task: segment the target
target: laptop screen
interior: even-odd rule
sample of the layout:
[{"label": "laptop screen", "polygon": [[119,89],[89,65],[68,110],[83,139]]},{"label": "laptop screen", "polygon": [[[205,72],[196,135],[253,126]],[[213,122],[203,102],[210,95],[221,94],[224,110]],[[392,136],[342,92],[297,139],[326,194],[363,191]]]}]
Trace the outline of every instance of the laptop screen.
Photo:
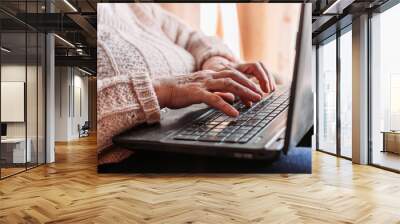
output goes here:
[{"label": "laptop screen", "polygon": [[311,38],[312,34],[311,27],[312,23],[311,14],[311,3],[304,3],[302,6],[297,37],[295,60],[295,65],[293,71],[293,78],[291,90],[289,113],[288,114],[286,134],[284,152],[286,153],[290,147],[295,147],[312,126],[313,124],[313,107],[312,77],[311,64],[312,40]]}]

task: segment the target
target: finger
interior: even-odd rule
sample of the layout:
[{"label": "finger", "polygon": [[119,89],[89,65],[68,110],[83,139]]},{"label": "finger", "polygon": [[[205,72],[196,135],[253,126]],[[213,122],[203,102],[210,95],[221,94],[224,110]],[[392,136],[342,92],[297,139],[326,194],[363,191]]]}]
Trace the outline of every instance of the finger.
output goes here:
[{"label": "finger", "polygon": [[249,63],[247,64],[242,64],[237,67],[237,68],[239,71],[246,70],[250,71],[250,75],[252,75],[256,77],[260,84],[262,90],[266,93],[270,92],[269,87],[269,83],[267,76],[263,70],[259,63]]},{"label": "finger", "polygon": [[253,102],[249,101],[244,103],[246,107],[250,108],[251,106],[252,108]]},{"label": "finger", "polygon": [[271,92],[270,85],[270,81],[267,75],[261,65],[261,62],[256,62],[258,63],[255,63],[256,68],[255,72],[258,73],[259,73],[259,75],[264,82],[266,84],[264,84],[266,92],[267,93]]},{"label": "finger", "polygon": [[231,93],[215,92],[215,94],[219,95],[221,97],[226,101],[230,103],[234,103],[235,100],[235,96]]},{"label": "finger", "polygon": [[239,112],[232,106],[216,94],[203,90],[200,95],[200,100],[205,103],[211,107],[215,108],[219,110],[229,116],[236,117],[239,115]]},{"label": "finger", "polygon": [[267,75],[269,82],[271,91],[275,91],[276,87],[275,79],[274,79],[273,75],[269,73],[265,66],[261,61],[260,64],[262,68]]},{"label": "finger", "polygon": [[255,92],[248,88],[244,86],[229,78],[222,78],[220,79],[214,79],[208,80],[205,84],[206,88],[211,91],[225,92],[229,92],[240,97],[240,98],[243,102],[247,101],[251,101],[256,102],[260,100],[261,100],[261,96]]},{"label": "finger", "polygon": [[263,94],[263,93],[259,86],[250,79],[247,77],[242,73],[231,66],[226,66],[229,68],[231,68],[231,70],[226,70],[213,74],[213,77],[216,78],[230,78],[239,83],[247,87],[255,92],[257,92],[261,97]]}]

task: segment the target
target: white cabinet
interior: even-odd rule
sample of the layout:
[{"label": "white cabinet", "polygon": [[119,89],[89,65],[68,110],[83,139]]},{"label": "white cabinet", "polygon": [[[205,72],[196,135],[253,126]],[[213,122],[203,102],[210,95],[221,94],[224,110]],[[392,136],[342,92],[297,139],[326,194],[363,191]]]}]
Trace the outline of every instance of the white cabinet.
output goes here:
[{"label": "white cabinet", "polygon": [[[28,138],[25,143],[25,138],[9,138],[1,140],[2,158],[3,159],[8,163],[22,163],[31,162],[32,152],[31,154],[32,142],[30,138]],[[26,151],[25,148],[25,144],[27,144]]]},{"label": "white cabinet", "polygon": [[400,154],[400,132],[396,131],[392,131],[388,132],[383,132],[383,151],[386,152],[390,152]]}]

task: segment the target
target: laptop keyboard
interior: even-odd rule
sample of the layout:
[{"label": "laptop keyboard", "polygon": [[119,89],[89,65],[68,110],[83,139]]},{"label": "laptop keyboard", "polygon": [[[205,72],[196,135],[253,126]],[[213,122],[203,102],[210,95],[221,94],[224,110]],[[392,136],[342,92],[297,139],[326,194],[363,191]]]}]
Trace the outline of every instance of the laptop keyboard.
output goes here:
[{"label": "laptop keyboard", "polygon": [[234,118],[226,115],[219,111],[213,109],[213,110],[181,129],[173,137],[173,139],[179,140],[213,142],[239,143],[242,144],[246,143],[250,140],[273,120],[277,116],[288,107],[290,91],[286,91],[279,93],[275,93],[261,101],[250,107],[246,107],[243,103],[239,102],[235,103],[233,106],[239,111],[240,115]]}]

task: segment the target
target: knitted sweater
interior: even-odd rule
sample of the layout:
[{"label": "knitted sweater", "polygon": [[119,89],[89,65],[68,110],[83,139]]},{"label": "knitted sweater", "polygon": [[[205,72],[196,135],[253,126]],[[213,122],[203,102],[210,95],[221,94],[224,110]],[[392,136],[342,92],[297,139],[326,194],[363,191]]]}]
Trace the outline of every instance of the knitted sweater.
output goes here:
[{"label": "knitted sweater", "polygon": [[99,3],[98,8],[97,70],[98,74],[97,79],[98,130],[97,131],[99,164],[116,163],[131,155],[132,151],[112,146],[112,137],[141,123],[152,123],[160,121],[160,110],[156,95],[151,81],[161,77],[185,75],[201,69],[203,63],[212,56],[221,56],[231,60],[235,60],[230,50],[218,39],[206,36],[201,33],[190,28],[176,17],[160,8],[157,4],[143,3]]}]

